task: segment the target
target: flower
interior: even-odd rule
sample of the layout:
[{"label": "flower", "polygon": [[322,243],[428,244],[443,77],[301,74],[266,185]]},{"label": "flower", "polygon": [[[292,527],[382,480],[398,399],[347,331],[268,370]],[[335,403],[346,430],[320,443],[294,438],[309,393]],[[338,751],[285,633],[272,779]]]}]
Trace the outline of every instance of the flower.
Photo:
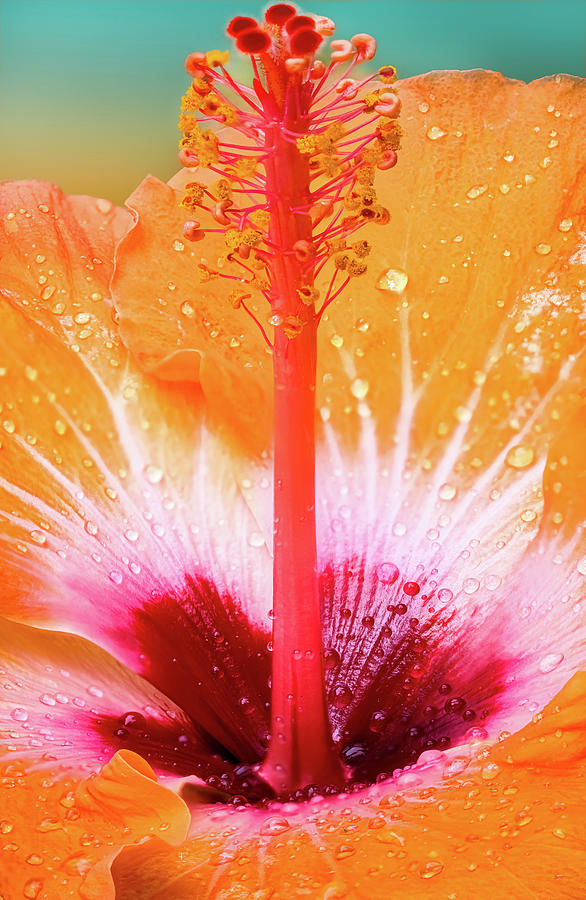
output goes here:
[{"label": "flower", "polygon": [[99,199],[64,196],[57,188],[34,181],[5,185],[0,196],[2,321],[2,630],[0,636],[0,784],[2,795],[0,891],[36,899],[113,896],[110,864],[118,898],[249,897],[387,897],[393,888],[412,897],[579,896],[584,859],[584,621],[584,503],[583,308],[579,300],[578,80],[560,77],[523,85],[490,73],[434,73],[399,84],[404,135],[399,164],[376,181],[392,224],[370,234],[369,271],[324,311],[319,331],[318,537],[327,690],[333,738],[353,776],[348,793],[322,796],[322,785],[286,802],[274,802],[251,765],[263,759],[270,729],[271,494],[271,367],[263,336],[219,277],[196,284],[193,270],[223,271],[224,234],[190,244],[182,229],[194,211],[181,207],[186,173],[168,186],[148,177],[128,202],[133,216]]}]

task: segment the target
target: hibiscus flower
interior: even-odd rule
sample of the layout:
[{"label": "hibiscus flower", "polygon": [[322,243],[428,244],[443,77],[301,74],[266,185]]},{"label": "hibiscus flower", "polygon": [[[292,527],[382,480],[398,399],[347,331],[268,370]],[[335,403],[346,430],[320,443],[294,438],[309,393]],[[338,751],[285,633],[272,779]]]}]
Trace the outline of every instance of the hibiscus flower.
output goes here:
[{"label": "hibiscus flower", "polygon": [[[328,81],[313,55],[333,27],[280,4],[268,10],[265,25],[238,16],[229,31],[258,68],[254,91],[230,81],[224,53],[192,54],[187,64],[194,81],[182,110],[182,172],[168,185],[147,177],[122,210],[101,199],[66,196],[40,181],[5,184],[0,193],[2,322],[0,471],[2,582],[0,649],[0,893],[8,898],[315,898],[583,896],[586,730],[584,485],[584,307],[580,299],[580,117],[583,92],[581,81],[563,75],[525,85],[488,72],[432,73],[397,84],[387,65],[374,82]],[[316,142],[302,129],[281,130],[282,144],[257,144],[275,121],[255,131],[254,116],[285,108],[288,81],[316,90]],[[368,34],[330,45],[335,66],[350,66],[375,52]],[[245,136],[195,130],[192,113],[202,110]],[[276,226],[280,208],[298,202]],[[355,227],[376,220],[356,239]]]}]

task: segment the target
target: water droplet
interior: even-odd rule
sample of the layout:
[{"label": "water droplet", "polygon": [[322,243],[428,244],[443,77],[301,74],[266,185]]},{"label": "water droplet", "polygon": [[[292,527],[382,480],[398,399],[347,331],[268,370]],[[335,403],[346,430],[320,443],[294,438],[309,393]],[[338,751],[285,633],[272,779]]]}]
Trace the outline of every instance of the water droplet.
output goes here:
[{"label": "water droplet", "polygon": [[403,591],[407,596],[413,597],[417,595],[420,591],[420,587],[418,583],[409,581],[403,585]]},{"label": "water droplet", "polygon": [[54,424],[54,430],[58,435],[62,436],[66,433],[67,429],[67,425],[63,421],[58,419]]},{"label": "water droplet", "polygon": [[255,531],[250,534],[248,540],[248,544],[252,547],[256,548],[260,548],[265,546],[265,541],[264,536],[259,532]]},{"label": "water droplet", "polygon": [[42,856],[38,854],[33,853],[26,858],[26,862],[31,865],[35,866],[42,865],[44,861]]},{"label": "water droplet", "polygon": [[466,196],[470,199],[475,199],[484,194],[488,189],[488,185],[483,184],[481,185],[474,185],[467,191]]},{"label": "water droplet", "polygon": [[564,654],[558,653],[549,653],[539,662],[539,670],[544,674],[551,672],[557,668],[564,659]]},{"label": "water droplet", "polygon": [[55,286],[47,285],[41,293],[41,298],[44,300],[49,300],[53,295],[55,291]]},{"label": "water droplet", "polygon": [[339,860],[347,859],[352,856],[356,852],[356,848],[351,845],[347,844],[341,844],[335,849],[334,854],[335,858]]},{"label": "water droplet", "polygon": [[344,340],[342,336],[338,334],[333,334],[330,338],[330,342],[335,348],[339,348],[343,346]]},{"label": "water droplet", "polygon": [[577,566],[577,570],[579,574],[584,575],[586,576],[586,556],[584,556],[578,561]]},{"label": "water droplet", "polygon": [[286,818],[276,815],[278,816],[272,816],[264,821],[260,829],[260,834],[266,836],[272,836],[279,835],[289,830],[290,824]]},{"label": "water droplet", "polygon": [[377,573],[379,581],[383,584],[390,585],[395,583],[399,575],[399,569],[393,562],[382,562],[378,568]]},{"label": "water droplet", "polygon": [[367,380],[360,378],[356,378],[351,382],[350,389],[352,394],[356,399],[361,400],[365,398],[368,393],[369,389],[369,383]]},{"label": "water droplet", "polygon": [[145,476],[148,482],[153,485],[159,483],[163,477],[163,473],[162,469],[157,466],[153,464],[148,464],[144,470]]},{"label": "water droplet", "polygon": [[535,248],[536,253],[540,255],[548,255],[551,251],[551,246],[546,243],[539,243]]},{"label": "water droplet", "polygon": [[30,879],[24,884],[23,893],[24,897],[28,900],[35,900],[38,896],[43,888],[43,881],[39,879]]},{"label": "water droplet", "polygon": [[440,862],[436,860],[431,860],[423,864],[419,869],[419,873],[422,878],[427,879],[431,878],[441,873],[445,866]]},{"label": "water droplet", "polygon": [[188,301],[184,301],[180,307],[181,312],[185,317],[193,319],[195,316],[195,311],[193,305]]},{"label": "water droplet", "polygon": [[46,535],[40,531],[34,530],[30,532],[31,540],[38,545],[42,546],[46,544]]},{"label": "water droplet", "polygon": [[487,589],[493,591],[499,588],[502,583],[502,579],[499,575],[491,574],[487,575],[484,582]]},{"label": "water droplet", "polygon": [[479,589],[480,583],[477,579],[473,578],[466,578],[463,583],[463,589],[465,593],[470,594],[476,593]]},{"label": "water droplet", "polygon": [[376,286],[378,289],[387,291],[398,294],[402,294],[408,282],[408,276],[404,271],[396,269],[387,269],[380,277]]},{"label": "water droplet", "polygon": [[457,490],[454,486],[446,483],[439,488],[438,495],[441,500],[447,501],[451,501],[456,496]]},{"label": "water droplet", "polygon": [[559,224],[558,229],[563,232],[567,232],[572,228],[573,224],[573,220],[569,218],[562,220]]},{"label": "water droplet", "polygon": [[124,534],[125,538],[131,543],[136,543],[139,537],[139,535],[137,531],[131,529],[127,529]]},{"label": "water droplet", "polygon": [[445,136],[446,132],[441,129],[440,127],[436,126],[431,126],[427,132],[427,137],[431,140],[435,141]]},{"label": "water droplet", "polygon": [[25,376],[29,381],[33,382],[37,380],[38,374],[38,370],[29,365],[26,365],[24,370]]},{"label": "water droplet", "polygon": [[329,694],[329,699],[333,706],[338,709],[342,709],[348,706],[351,702],[353,698],[353,693],[347,685],[341,684],[336,684],[331,690]]},{"label": "water droplet", "polygon": [[430,107],[428,103],[423,101],[418,104],[418,110],[422,113],[426,113],[428,112]]},{"label": "water droplet", "polygon": [[16,707],[11,712],[11,718],[15,720],[15,721],[24,722],[28,720],[29,716],[28,712],[25,709]]},{"label": "water droplet", "polygon": [[174,250],[179,252],[184,251],[185,247],[184,243],[176,239],[173,243],[173,248]]},{"label": "water droplet", "polygon": [[507,454],[505,461],[508,466],[518,469],[524,468],[532,464],[534,460],[534,453],[533,449],[522,445],[518,445],[511,448]]},{"label": "water droplet", "polygon": [[501,770],[497,763],[493,762],[489,763],[482,769],[481,774],[483,780],[492,780],[500,774]]}]

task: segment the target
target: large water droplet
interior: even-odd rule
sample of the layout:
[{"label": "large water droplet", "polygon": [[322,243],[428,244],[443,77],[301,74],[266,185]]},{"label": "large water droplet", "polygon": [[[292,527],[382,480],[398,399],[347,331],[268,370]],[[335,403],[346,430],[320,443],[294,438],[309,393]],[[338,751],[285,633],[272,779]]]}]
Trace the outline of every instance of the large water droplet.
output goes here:
[{"label": "large water droplet", "polygon": [[544,674],[551,672],[557,668],[564,659],[564,654],[558,653],[549,653],[539,662],[539,670]]},{"label": "large water droplet", "polygon": [[408,275],[404,271],[396,269],[387,269],[380,277],[376,286],[378,289],[387,291],[398,294],[402,294],[408,282]]},{"label": "large water droplet", "polygon": [[260,829],[260,835],[271,836],[279,835],[289,830],[290,824],[286,818],[276,815],[278,816],[272,816],[264,821]]},{"label": "large water droplet", "polygon": [[522,445],[518,445],[511,448],[507,454],[505,460],[507,465],[513,468],[519,469],[527,467],[532,464],[534,457],[534,453],[533,449]]}]

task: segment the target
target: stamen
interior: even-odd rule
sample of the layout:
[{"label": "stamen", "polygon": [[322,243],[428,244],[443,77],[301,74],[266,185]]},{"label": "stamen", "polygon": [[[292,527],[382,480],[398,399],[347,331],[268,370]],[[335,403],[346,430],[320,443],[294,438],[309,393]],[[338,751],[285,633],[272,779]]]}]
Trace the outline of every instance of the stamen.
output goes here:
[{"label": "stamen", "polygon": [[[215,184],[206,178],[188,183],[181,203],[190,215],[184,226],[184,238],[197,242],[213,231],[224,235],[225,253],[215,270],[202,260],[193,273],[203,281],[220,278],[235,282],[228,302],[251,318],[274,355],[274,474],[273,653],[271,743],[260,773],[278,794],[291,794],[309,784],[344,786],[345,770],[331,735],[324,684],[324,663],[317,572],[315,517],[315,385],[317,328],[325,310],[339,297],[352,278],[365,274],[370,246],[364,239],[349,244],[349,238],[369,222],[385,223],[390,214],[378,201],[374,184],[377,169],[390,169],[396,164],[401,132],[395,120],[401,105],[392,85],[396,76],[393,66],[382,66],[377,76],[349,77],[355,65],[375,57],[376,43],[368,33],[329,42],[329,61],[316,60],[315,53],[336,29],[330,18],[302,15],[292,4],[276,3],[267,9],[263,23],[246,16],[233,17],[226,31],[249,60],[253,72],[252,87],[234,79],[227,70],[228,52],[190,53],[185,66],[193,81],[183,98],[179,126],[182,133],[179,157],[185,168],[202,168],[219,177]],[[224,123],[247,138],[239,143],[224,139],[224,133],[200,127],[207,121]],[[321,302],[315,279],[331,265],[328,288]],[[266,320],[275,335],[272,341],[252,300],[268,304]]]}]

